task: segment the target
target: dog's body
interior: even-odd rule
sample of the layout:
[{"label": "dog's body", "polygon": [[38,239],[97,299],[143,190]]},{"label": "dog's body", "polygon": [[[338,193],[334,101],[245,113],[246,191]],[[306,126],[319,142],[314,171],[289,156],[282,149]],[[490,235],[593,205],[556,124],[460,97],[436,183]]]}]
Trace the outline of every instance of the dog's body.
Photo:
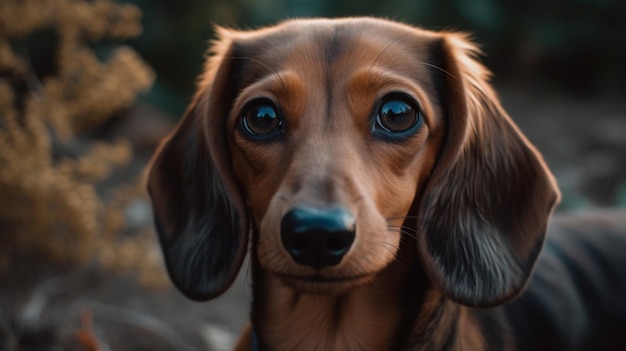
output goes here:
[{"label": "dog's body", "polygon": [[487,81],[490,74],[474,58],[477,49],[461,34],[425,31],[389,21],[365,18],[333,20],[296,20],[253,32],[221,31],[193,102],[176,131],[163,143],[153,162],[149,182],[159,236],[172,280],[189,297],[202,301],[219,295],[233,282],[247,250],[248,236],[252,239],[253,302],[251,323],[237,349],[290,350],[626,350],[626,239],[624,219],[601,219],[582,234],[581,224],[556,227],[525,294],[518,296],[526,287],[543,246],[548,221],[559,196],[554,180],[541,157],[504,112]]},{"label": "dog's body", "polygon": [[499,314],[505,318],[500,324],[511,330],[513,350],[623,350],[626,344],[626,236],[626,213],[622,211],[570,216],[556,216],[550,227],[546,244],[527,288],[518,298],[498,308],[501,312],[491,312],[487,310],[481,313]]}]

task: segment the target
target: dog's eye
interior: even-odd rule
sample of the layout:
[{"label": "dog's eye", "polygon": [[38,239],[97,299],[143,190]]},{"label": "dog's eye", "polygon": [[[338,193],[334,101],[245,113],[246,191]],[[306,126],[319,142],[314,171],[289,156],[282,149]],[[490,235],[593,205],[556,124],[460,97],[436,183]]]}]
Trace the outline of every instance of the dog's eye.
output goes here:
[{"label": "dog's eye", "polygon": [[418,126],[421,119],[421,113],[417,107],[417,104],[412,101],[408,98],[403,96],[389,96],[382,100],[376,113],[375,128],[374,132],[379,132],[391,136],[395,134],[404,134],[409,133],[414,130]]},{"label": "dog's eye", "polygon": [[282,129],[282,121],[278,111],[274,104],[268,101],[261,101],[259,102],[253,103],[245,109],[241,119],[244,132],[255,138],[268,138],[277,135]]}]

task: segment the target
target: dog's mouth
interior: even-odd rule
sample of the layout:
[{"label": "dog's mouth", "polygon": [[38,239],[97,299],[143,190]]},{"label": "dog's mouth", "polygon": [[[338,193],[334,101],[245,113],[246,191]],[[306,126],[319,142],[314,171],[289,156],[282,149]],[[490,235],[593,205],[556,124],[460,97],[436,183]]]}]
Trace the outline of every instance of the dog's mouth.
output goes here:
[{"label": "dog's mouth", "polygon": [[277,276],[287,285],[303,293],[318,294],[336,294],[343,293],[355,287],[365,284],[373,279],[373,274],[360,274],[341,276],[331,276],[320,274],[294,275],[290,274],[278,273]]},{"label": "dog's mouth", "polygon": [[358,280],[365,278],[369,276],[369,274],[360,274],[348,276],[327,276],[320,274],[306,275],[302,275],[284,274],[280,273],[277,275],[283,279],[287,279],[291,280],[309,282],[315,282],[328,283],[337,282],[335,283],[348,282]]}]

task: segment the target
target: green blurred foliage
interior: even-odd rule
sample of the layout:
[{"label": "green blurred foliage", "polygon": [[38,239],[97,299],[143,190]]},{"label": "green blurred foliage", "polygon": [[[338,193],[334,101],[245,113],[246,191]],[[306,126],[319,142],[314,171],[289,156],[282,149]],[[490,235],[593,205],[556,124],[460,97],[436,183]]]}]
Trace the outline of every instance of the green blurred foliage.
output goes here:
[{"label": "green blurred foliage", "polygon": [[132,44],[158,72],[157,85],[149,97],[151,102],[176,115],[181,113],[193,89],[193,83],[201,68],[204,53],[212,36],[212,24],[245,29],[271,24],[287,18],[302,17],[329,17],[367,15],[386,17],[433,29],[450,29],[471,32],[487,54],[485,63],[495,71],[499,79],[527,80],[546,84],[575,93],[586,94],[609,90],[625,90],[626,72],[626,1],[618,0],[532,0],[528,1],[466,0],[257,0],[192,0],[184,1],[156,0],[131,0],[144,11],[144,35]]}]

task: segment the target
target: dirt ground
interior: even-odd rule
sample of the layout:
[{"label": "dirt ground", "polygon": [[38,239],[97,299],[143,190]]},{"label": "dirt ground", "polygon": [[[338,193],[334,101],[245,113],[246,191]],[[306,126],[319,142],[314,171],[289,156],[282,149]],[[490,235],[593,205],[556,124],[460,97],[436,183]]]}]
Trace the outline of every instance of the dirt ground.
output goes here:
[{"label": "dirt ground", "polygon": [[[41,261],[34,257],[20,257],[12,266],[11,270],[0,275],[0,350],[117,350],[229,350],[248,317],[250,298],[248,269],[246,265],[234,285],[226,294],[210,302],[200,303],[189,301],[173,288],[154,290],[141,286],[134,277],[106,274],[93,267],[62,267]],[[502,103],[520,127],[543,154],[558,179],[564,196],[559,212],[570,212],[583,209],[620,206],[626,208],[626,101],[623,97],[606,94],[596,97],[574,97],[553,92],[548,93],[522,87],[502,86],[500,92]],[[148,155],[139,155],[135,170],[142,168]],[[139,110],[139,114],[149,115],[148,110]],[[136,131],[129,133],[139,139],[145,135],[136,136]],[[145,221],[151,221],[149,213]]]}]

